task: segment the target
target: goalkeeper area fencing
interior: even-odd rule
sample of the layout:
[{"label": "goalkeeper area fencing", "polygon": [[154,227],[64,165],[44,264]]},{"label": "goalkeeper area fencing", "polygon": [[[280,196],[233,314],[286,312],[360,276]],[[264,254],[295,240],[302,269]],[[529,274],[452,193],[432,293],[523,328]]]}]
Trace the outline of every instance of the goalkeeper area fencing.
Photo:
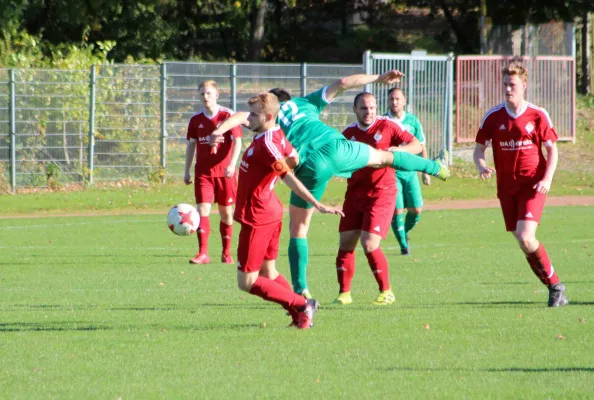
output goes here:
[{"label": "goalkeeper area fencing", "polygon": [[[200,108],[198,86],[203,80],[216,80],[220,93],[219,104],[235,110],[247,110],[246,101],[251,96],[277,86],[289,89],[293,96],[303,96],[342,77],[363,72],[379,73],[391,68],[401,69],[407,76],[401,85],[409,97],[408,111],[418,115],[425,129],[429,154],[435,155],[443,146],[451,150],[453,140],[469,142],[476,132],[482,113],[503,100],[502,87],[497,88],[501,63],[489,68],[472,69],[472,73],[461,73],[474,57],[458,57],[457,72],[453,67],[453,56],[434,56],[372,53],[366,52],[363,64],[286,64],[166,62],[160,65],[96,65],[87,70],[25,69],[0,69],[0,180],[13,187],[42,187],[57,183],[91,183],[98,181],[181,179],[184,167],[187,123]],[[575,136],[575,79],[573,59],[561,61],[539,58],[531,62],[530,69],[539,72],[531,79],[528,99],[548,110],[562,138],[572,140]],[[356,120],[352,110],[353,97],[362,89],[358,88],[344,93],[323,111],[321,119],[340,131]],[[366,89],[377,95],[379,116],[387,112],[386,87],[370,84]],[[492,89],[490,97],[485,97],[485,88],[490,81]],[[454,110],[457,110],[455,136],[453,132]],[[247,142],[252,137],[244,130]]]}]

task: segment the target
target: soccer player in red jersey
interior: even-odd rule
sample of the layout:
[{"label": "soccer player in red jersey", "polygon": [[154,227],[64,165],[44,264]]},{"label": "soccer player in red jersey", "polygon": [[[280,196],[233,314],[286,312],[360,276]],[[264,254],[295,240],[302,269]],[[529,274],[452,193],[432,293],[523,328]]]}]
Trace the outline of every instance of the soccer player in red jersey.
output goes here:
[{"label": "soccer player in red jersey", "polygon": [[[385,238],[389,230],[396,203],[397,186],[394,170],[388,167],[380,168],[365,167],[353,173],[347,182],[347,189],[343,206],[343,216],[339,224],[340,244],[336,260],[336,266],[340,291],[338,297],[334,300],[334,304],[350,304],[352,300],[350,288],[355,271],[355,248],[359,240],[378,285],[380,293],[373,303],[377,305],[386,305],[394,303],[395,297],[391,289],[389,281],[388,262],[380,246],[381,240]],[[364,92],[357,95],[354,100],[353,110],[358,122],[349,126],[343,131],[343,135],[350,140],[365,143],[376,149],[387,150],[399,146],[401,151],[407,151],[413,154],[421,152],[422,144],[398,122],[392,120],[388,117],[377,117],[377,99],[370,93]]]},{"label": "soccer player in red jersey", "polygon": [[314,197],[293,174],[292,170],[298,163],[298,154],[275,121],[281,106],[277,97],[269,93],[263,93],[248,99],[249,112],[248,119],[249,127],[255,134],[253,141],[244,153],[240,165],[239,180],[234,220],[241,224],[237,255],[237,281],[240,289],[264,299],[281,305],[292,317],[291,325],[301,329],[309,329],[313,323],[313,317],[318,307],[318,302],[314,299],[306,299],[303,295],[294,293],[290,284],[276,269],[275,261],[278,255],[279,239],[282,226],[283,206],[274,192],[274,186],[278,178],[282,179],[291,190],[323,213],[343,214],[338,210],[322,205]]},{"label": "soccer player in red jersey", "polygon": [[207,264],[211,262],[208,253],[208,243],[210,232],[210,221],[209,217],[213,201],[217,203],[220,215],[220,223],[219,228],[222,240],[222,251],[221,262],[228,264],[234,264],[230,251],[233,228],[233,206],[236,200],[237,178],[235,167],[241,151],[241,141],[242,131],[240,126],[223,133],[224,141],[218,144],[216,153],[212,152],[208,142],[208,137],[219,125],[233,114],[233,110],[220,106],[217,102],[219,95],[215,81],[207,80],[199,84],[199,92],[204,107],[191,118],[188,126],[184,182],[188,184],[192,183],[190,172],[191,166],[196,153],[195,176],[194,187],[197,209],[200,215],[200,224],[197,232],[198,244],[198,254],[189,261],[194,264]]},{"label": "soccer player in red jersey", "polygon": [[[527,86],[528,72],[521,63],[513,62],[502,70],[506,101],[488,111],[484,116],[476,137],[474,160],[481,179],[489,179],[495,172],[497,177],[497,192],[504,218],[506,230],[513,233],[526,257],[530,267],[543,284],[548,286],[549,292],[548,307],[555,307],[567,304],[568,300],[564,293],[565,287],[558,277],[552,265],[544,245],[536,239],[536,232],[544,207],[546,195],[549,191],[558,160],[558,152],[556,144],[557,136],[549,116],[545,110],[524,100],[524,93]],[[495,169],[488,166],[485,161],[485,151],[488,144],[492,144]],[[546,159],[543,153],[543,146],[547,154]]]}]

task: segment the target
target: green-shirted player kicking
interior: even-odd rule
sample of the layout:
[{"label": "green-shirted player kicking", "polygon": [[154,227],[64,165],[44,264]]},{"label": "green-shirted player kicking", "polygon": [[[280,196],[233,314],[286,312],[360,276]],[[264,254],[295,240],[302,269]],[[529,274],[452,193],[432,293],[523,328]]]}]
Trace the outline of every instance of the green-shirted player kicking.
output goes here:
[{"label": "green-shirted player kicking", "polygon": [[[402,255],[409,255],[408,234],[419,221],[422,210],[423,204],[422,194],[417,172],[410,171],[396,170],[397,186],[397,190],[396,209],[391,223],[392,229],[400,246]],[[423,149],[420,156],[427,159],[427,153],[422,125],[416,116],[405,112],[406,104],[406,97],[403,91],[399,88],[391,88],[388,93],[388,102],[389,110],[386,115],[390,118],[399,122],[406,128],[406,130],[416,137],[422,145]],[[423,173],[423,184],[430,185],[430,175]],[[404,208],[407,208],[406,218],[404,215]]]},{"label": "green-shirted player kicking", "polygon": [[[381,151],[362,143],[348,140],[338,131],[319,120],[320,113],[329,103],[343,92],[349,89],[373,83],[393,84],[399,82],[403,74],[395,69],[380,75],[357,74],[345,77],[306,96],[292,99],[287,91],[282,89],[274,89],[270,92],[276,94],[281,102],[281,110],[277,121],[288,139],[298,151],[299,164],[295,169],[296,176],[310,191],[316,199],[320,199],[332,176],[350,177],[353,172],[365,167],[381,168],[386,166],[409,171],[420,171],[446,180],[449,176],[447,153],[443,152],[437,160],[428,160],[406,152],[403,148],[397,148],[393,151]],[[309,253],[307,235],[314,208],[291,192],[289,213],[290,217],[290,239],[288,253],[293,287],[295,292],[310,296],[306,280],[306,275]],[[223,133],[240,124],[247,124],[247,112],[237,112],[217,128],[211,135],[211,145],[217,143]]]}]

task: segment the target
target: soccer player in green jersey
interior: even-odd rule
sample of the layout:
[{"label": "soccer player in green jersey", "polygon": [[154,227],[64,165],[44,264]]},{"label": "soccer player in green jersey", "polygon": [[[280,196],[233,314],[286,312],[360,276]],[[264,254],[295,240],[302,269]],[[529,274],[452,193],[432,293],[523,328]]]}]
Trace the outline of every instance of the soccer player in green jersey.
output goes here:
[{"label": "soccer player in green jersey", "polygon": [[[320,121],[320,113],[333,100],[346,90],[372,83],[396,84],[404,74],[396,70],[392,70],[380,75],[357,74],[345,77],[304,97],[291,98],[287,91],[280,89],[270,91],[278,96],[282,106],[277,120],[287,138],[297,150],[301,162],[295,171],[296,176],[308,189],[319,200],[332,176],[349,177],[353,172],[368,166],[378,168],[389,167],[411,171],[421,171],[445,180],[449,175],[447,152],[443,152],[438,160],[428,160],[406,152],[398,148],[392,151],[377,150],[361,142],[349,141],[337,130]],[[314,208],[291,192],[289,215],[290,222],[289,262],[294,291],[309,297],[306,275],[309,254],[307,235]],[[237,112],[218,127],[211,135],[211,145],[215,145],[223,133],[240,124],[247,124],[248,113]]]},{"label": "soccer player in green jersey", "polygon": [[[422,194],[417,172],[415,171],[410,171],[396,170],[397,184],[397,189],[396,208],[391,225],[393,231],[400,246],[402,255],[409,255],[408,234],[419,221],[421,215],[423,204]],[[415,115],[405,112],[406,104],[406,97],[401,88],[391,88],[388,93],[388,100],[389,110],[386,115],[390,118],[401,123],[407,131],[416,137],[422,145],[422,152],[420,153],[423,158],[427,158],[427,153],[422,125]],[[430,175],[423,173],[423,183],[430,186],[431,180]],[[404,208],[407,208],[406,218],[404,215]]]}]

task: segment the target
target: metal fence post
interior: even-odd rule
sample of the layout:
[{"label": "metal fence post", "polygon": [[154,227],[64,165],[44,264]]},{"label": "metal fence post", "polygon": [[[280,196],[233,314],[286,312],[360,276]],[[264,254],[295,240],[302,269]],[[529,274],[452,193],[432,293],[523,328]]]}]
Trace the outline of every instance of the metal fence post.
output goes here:
[{"label": "metal fence post", "polygon": [[[447,63],[448,94],[447,103],[448,116],[447,137],[447,147],[450,154],[453,154],[453,106],[454,92],[454,70],[453,66],[454,58],[454,54],[449,52]],[[452,157],[449,157],[449,162],[451,166],[453,163]]]},{"label": "metal fence post", "polygon": [[160,153],[161,168],[166,169],[166,152],[167,136],[166,123],[167,101],[166,95],[167,81],[167,74],[166,63],[162,63],[160,70],[160,106],[161,120],[160,131],[161,135],[160,142]]},{"label": "metal fence post", "polygon": [[[363,55],[363,67],[364,73],[368,75],[372,73],[372,67],[371,52],[370,50],[366,50]],[[371,93],[371,84],[368,84],[364,86],[364,91],[367,92]]]},{"label": "metal fence post", "polygon": [[307,64],[305,63],[301,63],[301,68],[300,72],[301,78],[300,76],[301,86],[301,97],[305,97],[307,94]]},{"label": "metal fence post", "polygon": [[414,56],[410,55],[409,61],[408,78],[408,92],[407,101],[409,110],[414,110],[415,108],[414,104],[415,100],[414,79]]},{"label": "metal fence post", "polygon": [[90,69],[90,100],[89,113],[88,152],[88,167],[89,171],[88,174],[89,184],[93,184],[94,180],[94,157],[95,137],[94,133],[95,129],[95,113],[96,91],[96,66],[92,65]]},{"label": "metal fence post", "polygon": [[237,104],[237,94],[236,92],[237,84],[236,80],[237,76],[237,66],[234,62],[230,67],[230,73],[231,103],[231,109],[236,112]]},{"label": "metal fence post", "polygon": [[12,68],[9,72],[9,125],[10,147],[10,182],[13,193],[16,191],[16,96],[15,73]]}]

